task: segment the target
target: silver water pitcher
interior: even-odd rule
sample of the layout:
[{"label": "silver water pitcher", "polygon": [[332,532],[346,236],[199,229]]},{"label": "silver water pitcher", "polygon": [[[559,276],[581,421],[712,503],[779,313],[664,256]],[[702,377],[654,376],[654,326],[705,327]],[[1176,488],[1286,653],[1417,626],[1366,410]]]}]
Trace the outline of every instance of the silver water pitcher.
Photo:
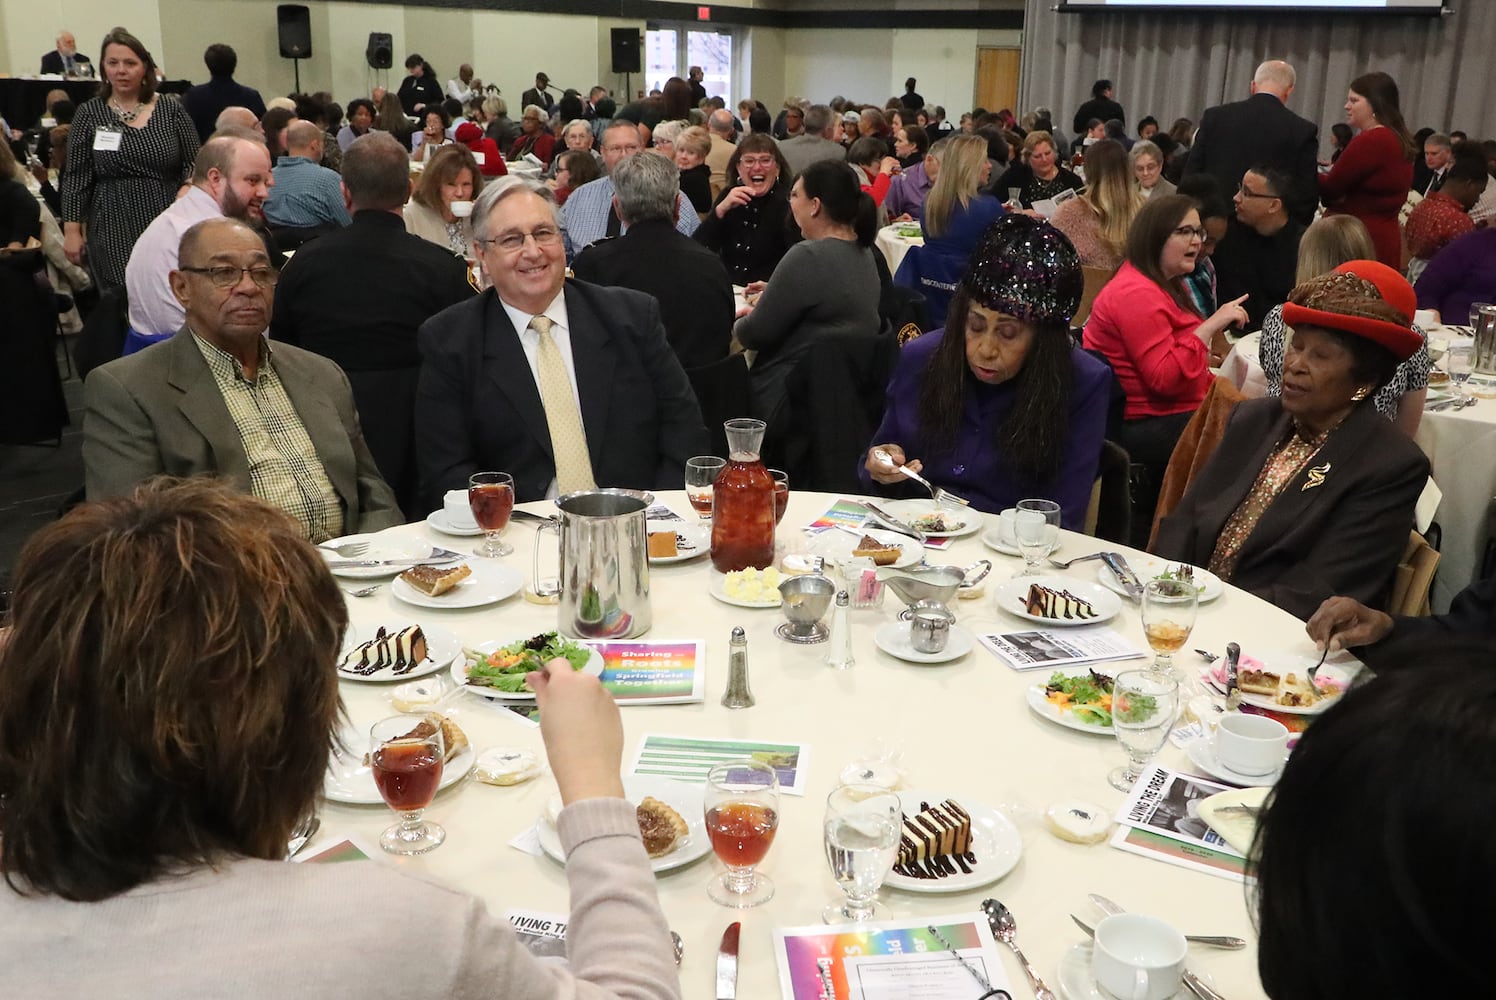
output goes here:
[{"label": "silver water pitcher", "polygon": [[646,512],[653,498],[647,493],[617,489],[575,492],[556,499],[560,525],[560,566],[559,631],[579,639],[624,639],[647,633],[653,620],[651,614]]},{"label": "silver water pitcher", "polygon": [[1473,317],[1474,350],[1473,361],[1473,372],[1483,375],[1496,376],[1496,305],[1489,305],[1481,308]]}]

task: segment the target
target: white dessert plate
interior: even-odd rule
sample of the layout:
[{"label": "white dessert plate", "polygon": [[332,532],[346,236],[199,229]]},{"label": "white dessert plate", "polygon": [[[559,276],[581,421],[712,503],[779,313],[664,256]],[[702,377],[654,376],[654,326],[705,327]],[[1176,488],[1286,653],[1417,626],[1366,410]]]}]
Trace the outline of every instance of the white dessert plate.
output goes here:
[{"label": "white dessert plate", "polygon": [[[470,660],[464,655],[460,655],[451,662],[451,675],[464,691],[493,700],[506,701],[534,701],[534,693],[527,689],[516,692],[507,692],[488,686],[467,684]],[[486,642],[470,647],[480,653],[491,653],[515,642],[530,638],[529,634],[505,639]],[[601,675],[604,665],[602,657],[594,648],[589,647],[590,656],[581,672],[596,676]],[[572,640],[583,647],[587,644]]]},{"label": "white dessert plate", "polygon": [[1209,736],[1202,736],[1190,742],[1186,747],[1186,751],[1192,763],[1209,777],[1240,787],[1267,787],[1276,783],[1283,770],[1281,765],[1274,771],[1265,775],[1249,775],[1233,770],[1220,761]]},{"label": "white dessert plate", "polygon": [[[993,525],[981,534],[981,541],[988,548],[1003,554],[1022,558],[1022,554],[1016,543],[1000,538],[997,526]],[[1051,555],[1059,549],[1061,543],[1058,537],[1046,555]]]},{"label": "white dessert plate", "polygon": [[465,560],[472,573],[445,593],[434,597],[419,590],[398,577],[391,583],[391,594],[400,600],[416,606],[437,609],[460,609],[476,607],[500,601],[521,591],[524,581],[523,573],[511,567],[479,556]]},{"label": "white dessert plate", "polygon": [[[1088,942],[1073,944],[1060,960],[1058,978],[1063,1000],[1112,1000],[1111,994],[1101,992],[1092,974],[1092,945]],[[1193,995],[1187,987],[1182,986],[1171,1000],[1189,1000]],[[1207,974],[1199,974],[1202,981],[1214,989],[1214,980]]]},{"label": "white dessert plate", "polygon": [[650,532],[674,530],[677,536],[677,555],[668,557],[649,557],[649,562],[655,565],[672,564],[694,559],[710,551],[710,531],[708,526],[671,521],[648,521],[646,529]]},{"label": "white dessert plate", "polygon": [[[712,571],[709,591],[710,595],[717,600],[726,604],[738,607],[757,609],[769,609],[781,607],[781,600],[777,598],[771,601],[751,601],[728,595],[725,589],[726,583],[726,575],[718,572]],[[781,573],[781,580],[785,578]]]},{"label": "white dessert plate", "polygon": [[[703,802],[703,786],[693,785],[654,775],[625,775],[623,781],[627,799],[636,805],[648,795],[674,808],[688,825],[688,832],[669,853],[650,860],[653,871],[659,874],[689,865],[711,853],[712,848],[705,826]],[[564,865],[565,857],[555,826],[545,814],[535,822],[540,846],[547,855]]]},{"label": "white dessert plate", "polygon": [[852,531],[833,528],[819,533],[810,539],[806,549],[813,555],[819,555],[837,564],[851,558],[854,549],[865,534],[883,545],[898,547],[901,551],[900,556],[891,565],[897,569],[920,563],[924,557],[924,546],[911,537],[884,529],[872,528]]},{"label": "white dessert plate", "polygon": [[896,500],[879,503],[879,507],[893,517],[913,527],[916,518],[937,513],[944,515],[947,522],[955,521],[960,522],[959,527],[946,531],[931,531],[920,529],[929,538],[962,537],[978,532],[984,526],[982,513],[965,507],[955,511],[948,507],[943,507],[932,500]]},{"label": "white dessert plate", "polygon": [[[1127,557],[1128,565],[1144,585],[1170,568],[1177,567],[1180,563],[1167,561],[1153,556],[1133,554]],[[1224,585],[1217,576],[1200,567],[1194,567],[1193,571],[1195,584],[1199,593],[1198,603],[1207,603],[1220,597],[1224,591]],[[1107,566],[1098,563],[1097,578],[1100,583],[1120,595],[1127,596],[1126,589]]]},{"label": "white dessert plate", "polygon": [[922,879],[891,872],[883,885],[908,892],[929,894],[965,891],[987,885],[1000,879],[1015,867],[1022,855],[1022,839],[1016,827],[996,809],[967,797],[929,790],[916,789],[898,791],[903,811],[911,815],[919,810],[921,802],[937,804],[952,797],[972,818],[972,852],[977,857],[970,873],[962,873],[938,879]]},{"label": "white dessert plate", "polygon": [[[1120,612],[1123,600],[1116,593],[1098,584],[1061,576],[1014,577],[997,587],[995,599],[998,608],[1016,617],[1051,626],[1070,627],[1100,624],[1109,620]],[[1057,591],[1066,591],[1091,605],[1096,614],[1089,618],[1053,618],[1029,613],[1026,608],[1026,599],[1031,583]]]},{"label": "white dessert plate", "polygon": [[475,526],[470,527],[455,525],[449,519],[444,508],[440,508],[430,513],[426,519],[425,523],[434,530],[444,534],[462,537],[476,537],[483,535],[483,530]]},{"label": "white dessert plate", "polygon": [[[1332,680],[1339,686],[1339,693],[1324,697],[1311,706],[1289,706],[1278,704],[1272,696],[1246,692],[1241,693],[1241,702],[1264,710],[1296,715],[1318,715],[1337,703],[1357,667],[1355,660],[1345,660],[1338,663],[1331,656],[1318,672],[1317,679]],[[1261,662],[1265,667],[1281,674],[1292,672],[1302,677],[1320,660],[1318,654],[1310,654],[1275,651],[1260,653],[1253,651],[1251,657]]]},{"label": "white dessert plate", "polygon": [[[430,675],[448,667],[461,654],[462,642],[456,634],[440,626],[421,624],[427,643],[427,657],[409,671],[397,674],[388,666],[366,676],[343,669],[343,660],[356,645],[373,640],[379,626],[359,630],[356,635],[351,628],[340,652],[337,676],[341,680],[363,683],[376,683],[392,681],[406,681]],[[400,621],[391,623],[381,623],[389,634],[393,635],[418,622]]]},{"label": "white dessert plate", "polygon": [[[1050,672],[1041,680],[1025,689],[1026,702],[1033,712],[1046,720],[1061,726],[1093,735],[1111,737],[1115,732],[1110,725],[1103,726],[1084,722],[1069,711],[1063,709],[1046,698],[1046,684],[1054,672],[1059,672],[1068,677],[1083,676],[1089,673],[1091,668],[1083,667],[1073,667]],[[1095,672],[1115,677],[1115,671],[1099,669]]]},{"label": "white dessert plate", "polygon": [[[346,749],[347,756],[330,755],[329,767],[324,779],[324,795],[329,801],[359,805],[385,805],[374,780],[371,767],[363,763],[363,756],[369,751],[369,732],[349,727],[342,730],[341,737]],[[450,787],[463,779],[472,766],[477,753],[470,744],[444,765],[438,791]]]},{"label": "white dessert plate", "polygon": [[[365,560],[422,560],[432,556],[435,549],[430,543],[408,536],[380,533],[366,533],[345,536],[330,540],[318,547],[318,551],[329,564],[350,559]],[[346,567],[329,566],[335,576],[353,579],[375,579],[393,576],[410,567],[398,563],[390,566]],[[356,556],[344,557],[331,550],[330,546],[338,546],[355,542],[366,542],[368,547]]]},{"label": "white dessert plate", "polygon": [[947,663],[967,655],[976,645],[971,633],[957,625],[951,624],[946,648],[937,653],[926,653],[914,649],[910,640],[911,622],[894,621],[884,624],[874,635],[874,643],[882,651],[894,657],[914,663],[930,665]]}]

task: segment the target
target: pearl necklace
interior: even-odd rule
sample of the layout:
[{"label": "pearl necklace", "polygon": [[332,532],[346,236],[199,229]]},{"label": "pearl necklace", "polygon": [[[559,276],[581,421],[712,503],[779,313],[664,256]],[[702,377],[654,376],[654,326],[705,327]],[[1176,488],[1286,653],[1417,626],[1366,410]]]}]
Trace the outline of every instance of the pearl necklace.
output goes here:
[{"label": "pearl necklace", "polygon": [[143,103],[137,103],[135,108],[127,112],[123,108],[119,103],[117,99],[111,98],[109,105],[121,122],[125,124],[132,123],[141,113],[144,107]]}]

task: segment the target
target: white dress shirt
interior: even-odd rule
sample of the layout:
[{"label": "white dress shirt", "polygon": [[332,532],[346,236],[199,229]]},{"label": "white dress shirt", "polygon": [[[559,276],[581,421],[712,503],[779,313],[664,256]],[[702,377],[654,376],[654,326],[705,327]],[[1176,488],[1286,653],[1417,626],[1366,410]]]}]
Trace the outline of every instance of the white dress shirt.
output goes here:
[{"label": "white dress shirt", "polygon": [[[538,355],[540,334],[528,325],[536,315],[543,315],[552,321],[552,327],[549,333],[557,347],[564,362],[571,385],[573,396],[580,414],[581,404],[569,332],[569,320],[563,289],[541,313],[537,314],[517,309],[501,299],[500,303],[519,336],[522,348],[538,391],[539,387]],[[549,483],[545,496],[548,500],[560,495],[555,477]]]},{"label": "white dress shirt", "polygon": [[220,205],[209,193],[194,185],[179,199],[154,219],[134,245],[126,269],[129,325],[140,334],[162,335],[175,333],[185,321],[185,311],[171,291],[169,273],[178,266],[178,250],[182,235],[197,222],[224,217]]}]

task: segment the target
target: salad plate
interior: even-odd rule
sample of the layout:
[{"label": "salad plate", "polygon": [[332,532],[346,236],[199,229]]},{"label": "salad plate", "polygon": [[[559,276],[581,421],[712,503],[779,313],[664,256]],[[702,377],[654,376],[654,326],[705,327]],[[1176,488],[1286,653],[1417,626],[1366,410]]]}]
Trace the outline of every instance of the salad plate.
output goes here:
[{"label": "salad plate", "polygon": [[[1048,687],[1056,674],[1064,675],[1065,681],[1060,681],[1076,701],[1087,701],[1103,693],[1093,689],[1093,685],[1066,683],[1091,678],[1093,670],[1085,666],[1054,671],[1044,680],[1029,686],[1025,691],[1026,702],[1034,713],[1055,724],[1081,732],[1108,737],[1114,735],[1109,712],[1110,696],[1107,692],[1100,712],[1088,713],[1083,711],[1078,714],[1075,708],[1060,703],[1060,698],[1051,699]],[[1109,678],[1115,676],[1097,669],[1096,674]]]},{"label": "salad plate", "polygon": [[[1179,562],[1171,562],[1152,556],[1140,554],[1128,554],[1127,563],[1144,585],[1151,579],[1175,579],[1171,571],[1179,566]],[[1200,567],[1193,567],[1193,579],[1199,594],[1198,601],[1203,604],[1218,599],[1224,592],[1224,585],[1219,577]],[[1098,564],[1097,579],[1102,585],[1124,597],[1128,596],[1125,587],[1105,564]]]},{"label": "salad plate", "polygon": [[[349,726],[340,731],[340,737],[346,750],[341,749],[329,755],[329,766],[324,778],[323,792],[327,800],[347,804],[384,806],[384,802],[375,783],[371,767],[362,760],[369,747],[369,733]],[[443,765],[438,791],[445,789],[461,781],[472,768],[477,753],[470,743]]]},{"label": "salad plate", "polygon": [[[769,597],[762,600],[752,600],[728,593],[726,589],[727,575],[714,570],[711,575],[708,591],[713,598],[723,603],[738,607],[756,609],[780,608],[782,600],[777,590]],[[777,582],[786,578],[776,572]]]},{"label": "salad plate", "polygon": [[[467,683],[475,662],[467,653],[477,653],[487,656],[508,649],[513,652],[535,637],[523,636],[514,639],[489,641],[463,650],[463,654],[452,661],[451,676],[467,692],[490,699],[505,701],[533,701],[535,697],[533,692],[522,684],[525,673],[540,669],[547,657],[533,655],[516,663],[515,667],[525,664],[524,669],[515,670],[511,675],[520,679],[517,690],[507,691],[491,686]],[[551,655],[562,655],[568,658],[577,670],[595,676],[601,675],[604,665],[603,658],[594,648],[552,633],[540,633],[552,636]]]},{"label": "salad plate", "polygon": [[838,565],[854,557],[853,552],[865,534],[882,545],[899,548],[901,555],[890,565],[894,568],[903,568],[920,563],[924,558],[924,546],[916,539],[886,529],[874,528],[842,529],[834,528],[822,532],[811,538],[807,547],[811,555],[819,555]]},{"label": "salad plate", "polygon": [[[344,660],[353,648],[376,638],[376,629],[361,630],[356,633],[350,628],[340,653],[337,675],[340,680],[364,683],[378,683],[390,681],[406,681],[430,675],[446,668],[461,656],[462,644],[458,636],[446,628],[422,624],[421,628],[426,640],[427,657],[407,672],[397,673],[387,667],[366,675],[344,669]],[[394,635],[408,627],[419,623],[403,621],[381,625],[389,635]]]},{"label": "salad plate", "polygon": [[[1052,576],[1014,577],[996,588],[995,601],[999,609],[1016,617],[1051,626],[1072,627],[1102,624],[1116,616],[1122,608],[1122,599],[1116,593],[1096,583],[1090,583],[1070,577]],[[1094,615],[1086,618],[1049,617],[1030,613],[1027,609],[1027,595],[1032,584],[1058,591],[1064,591],[1091,605]]]},{"label": "salad plate", "polygon": [[[647,795],[671,806],[685,821],[689,830],[668,853],[650,859],[652,870],[657,874],[685,867],[710,854],[712,849],[705,825],[703,798],[704,786],[689,784],[660,776],[631,774],[623,777],[625,797],[636,805]],[[559,813],[560,798],[556,795],[552,804],[535,824],[540,848],[551,858],[564,866],[565,856],[555,825],[553,813]]]},{"label": "salad plate", "polygon": [[710,551],[710,525],[700,525],[688,524],[677,521],[647,521],[647,532],[659,532],[673,530],[677,537],[677,552],[675,556],[660,557],[650,556],[648,562],[653,565],[672,564],[694,559]]},{"label": "salad plate", "polygon": [[971,817],[972,851],[976,859],[970,873],[959,873],[941,878],[918,878],[890,871],[883,886],[914,893],[935,894],[965,891],[985,886],[1005,876],[1017,865],[1022,853],[1022,839],[1015,825],[995,808],[968,798],[924,789],[898,790],[902,810],[907,816],[919,812],[921,803],[939,803],[953,797]]},{"label": "salad plate", "polygon": [[391,584],[389,593],[405,603],[433,609],[461,609],[477,607],[503,600],[520,591],[524,583],[523,575],[512,567],[486,559],[477,558],[466,561],[472,573],[451,589],[437,596],[429,595],[397,577]]},{"label": "salad plate", "polygon": [[[978,532],[984,526],[982,513],[966,508],[955,510],[941,505],[932,500],[895,500],[879,503],[880,508],[903,523],[922,532],[929,538],[962,537]],[[945,530],[931,530],[920,523],[920,518],[929,518],[937,515],[944,519],[947,525]]]}]

